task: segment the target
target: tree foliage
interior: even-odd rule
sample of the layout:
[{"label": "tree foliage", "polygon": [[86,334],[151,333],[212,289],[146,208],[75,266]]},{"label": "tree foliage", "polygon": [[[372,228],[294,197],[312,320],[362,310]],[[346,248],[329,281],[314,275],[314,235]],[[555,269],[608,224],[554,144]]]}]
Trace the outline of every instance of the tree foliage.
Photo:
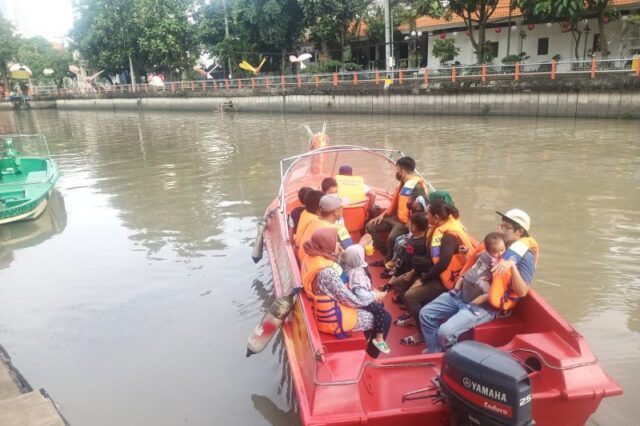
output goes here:
[{"label": "tree foliage", "polygon": [[[67,75],[68,67],[72,60],[72,55],[68,50],[64,49],[61,50],[53,48],[47,40],[40,36],[31,38],[22,41],[18,49],[16,56],[17,60],[22,64],[26,65],[31,69],[32,73],[31,79],[32,83],[40,85],[62,85],[63,78]],[[42,71],[47,68],[52,70],[53,74],[46,76]]]},{"label": "tree foliage", "polygon": [[457,55],[459,54],[460,50],[459,48],[455,46],[455,41],[451,38],[447,39],[436,39],[433,44],[433,49],[432,53],[434,57],[438,58],[442,66],[454,60]]},{"label": "tree foliage", "polygon": [[329,56],[329,48],[332,46],[340,46],[341,51],[344,47],[350,25],[359,17],[364,16],[369,6],[372,4],[373,0],[299,0],[304,16],[304,23],[308,27],[311,39],[319,45],[324,56]]},{"label": "tree foliage", "polygon": [[8,81],[8,64],[15,59],[19,45],[19,38],[12,24],[0,14],[0,73],[2,76],[2,81],[5,88],[9,88]]},{"label": "tree foliage", "polygon": [[605,29],[605,15],[617,16],[618,12],[610,7],[610,0],[513,0],[513,6],[521,9],[526,19],[539,21],[557,19],[565,20],[574,39],[574,51],[575,59],[579,59],[579,45],[585,26],[582,22],[586,18],[596,15],[598,19],[600,38],[600,50],[604,58],[608,56],[608,44]]},{"label": "tree foliage", "polygon": [[195,4],[190,0],[77,0],[74,5],[77,18],[70,34],[75,46],[92,68],[102,68],[114,74],[128,68],[130,57],[136,70],[161,70],[168,71],[187,70],[194,61],[199,49],[196,25],[190,21],[189,16]]}]

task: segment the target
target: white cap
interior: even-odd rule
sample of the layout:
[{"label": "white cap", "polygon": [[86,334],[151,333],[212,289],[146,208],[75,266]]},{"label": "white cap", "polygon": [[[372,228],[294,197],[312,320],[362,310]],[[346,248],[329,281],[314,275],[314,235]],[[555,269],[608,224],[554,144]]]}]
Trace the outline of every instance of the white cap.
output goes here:
[{"label": "white cap", "polygon": [[517,209],[512,209],[503,214],[497,211],[495,212],[509,221],[514,222],[520,226],[528,232],[530,228],[530,218],[528,214],[522,210],[515,208]]},{"label": "white cap", "polygon": [[319,208],[326,212],[335,210],[341,206],[345,206],[349,205],[348,199],[344,199],[340,198],[337,194],[327,194],[322,196],[319,202]]}]

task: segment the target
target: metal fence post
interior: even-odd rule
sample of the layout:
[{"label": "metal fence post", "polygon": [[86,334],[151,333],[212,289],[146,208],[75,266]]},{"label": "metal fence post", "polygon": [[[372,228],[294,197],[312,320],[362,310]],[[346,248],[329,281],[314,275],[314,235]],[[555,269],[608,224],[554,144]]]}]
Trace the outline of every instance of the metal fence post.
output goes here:
[{"label": "metal fence post", "polygon": [[425,67],[424,72],[424,82],[426,85],[429,81],[428,71],[428,67]]},{"label": "metal fence post", "polygon": [[594,79],[596,75],[597,65],[595,56],[593,59],[592,57],[591,70],[591,79]]},{"label": "metal fence post", "polygon": [[230,82],[229,79],[225,79],[225,88],[228,90],[230,86]]},{"label": "metal fence post", "polygon": [[319,76],[317,74],[313,77],[315,77],[315,86],[318,87],[319,87],[320,83]]},{"label": "metal fence post", "polygon": [[556,76],[556,61],[557,60],[553,59],[551,65],[551,79],[554,80],[555,80]]},{"label": "metal fence post", "polygon": [[482,82],[486,82],[487,78],[487,66],[484,62],[482,65],[481,76],[481,80]]},{"label": "metal fence post", "polygon": [[451,72],[451,81],[455,83],[456,81],[456,66],[454,65],[452,65]]},{"label": "metal fence post", "polygon": [[240,79],[236,80],[238,81],[238,89],[242,89],[242,80]]},{"label": "metal fence post", "polygon": [[255,89],[256,87],[256,80],[255,78],[251,78],[251,83],[252,89]]},{"label": "metal fence post", "polygon": [[298,74],[296,75],[297,79],[296,77],[297,82],[297,86],[299,89],[302,85],[302,83],[301,79],[300,74]]},{"label": "metal fence post", "polygon": [[378,85],[380,84],[380,73],[378,69],[376,69],[375,74],[375,84]]},{"label": "metal fence post", "polygon": [[353,82],[354,85],[358,85],[358,76],[357,72],[354,71],[354,75]]},{"label": "metal fence post", "polygon": [[285,82],[285,78],[284,74],[281,74],[281,87],[284,88],[285,88],[286,84]]},{"label": "metal fence post", "polygon": [[268,76],[266,76],[265,84],[266,84],[267,89],[271,88],[270,87],[270,80]]},{"label": "metal fence post", "polygon": [[520,80],[520,64],[521,63],[517,62],[515,64],[515,73],[514,78],[516,81]]},{"label": "metal fence post", "polygon": [[403,84],[403,69],[401,68],[399,68],[399,80],[398,78],[399,84]]},{"label": "metal fence post", "polygon": [[334,87],[338,85],[338,76],[337,72],[334,72],[333,75],[333,85]]}]

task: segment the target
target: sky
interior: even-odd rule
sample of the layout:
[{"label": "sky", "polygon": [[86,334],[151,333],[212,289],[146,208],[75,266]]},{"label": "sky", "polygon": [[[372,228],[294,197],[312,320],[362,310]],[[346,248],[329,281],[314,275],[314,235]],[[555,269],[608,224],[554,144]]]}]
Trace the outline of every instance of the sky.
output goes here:
[{"label": "sky", "polygon": [[26,37],[30,37],[40,35],[52,41],[60,41],[71,28],[73,21],[72,8],[71,4],[73,0],[0,0],[0,10],[5,16],[12,20],[21,34]]}]

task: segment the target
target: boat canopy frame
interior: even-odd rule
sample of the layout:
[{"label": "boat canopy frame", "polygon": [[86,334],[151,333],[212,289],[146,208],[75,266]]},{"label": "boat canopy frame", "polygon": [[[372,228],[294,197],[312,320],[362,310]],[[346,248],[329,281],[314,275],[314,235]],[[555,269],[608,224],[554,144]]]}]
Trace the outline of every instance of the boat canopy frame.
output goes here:
[{"label": "boat canopy frame", "polygon": [[[280,172],[281,180],[278,197],[279,201],[278,208],[281,214],[286,214],[286,190],[285,185],[289,176],[296,165],[307,159],[324,154],[332,154],[362,152],[377,157],[388,162],[390,166],[395,166],[395,160],[406,155],[401,150],[380,148],[371,148],[354,145],[336,145],[322,148],[285,158],[280,161]],[[427,181],[429,191],[434,191],[433,186]],[[418,176],[424,177],[417,169],[415,172]],[[287,228],[285,231],[287,239],[289,237]]]}]

